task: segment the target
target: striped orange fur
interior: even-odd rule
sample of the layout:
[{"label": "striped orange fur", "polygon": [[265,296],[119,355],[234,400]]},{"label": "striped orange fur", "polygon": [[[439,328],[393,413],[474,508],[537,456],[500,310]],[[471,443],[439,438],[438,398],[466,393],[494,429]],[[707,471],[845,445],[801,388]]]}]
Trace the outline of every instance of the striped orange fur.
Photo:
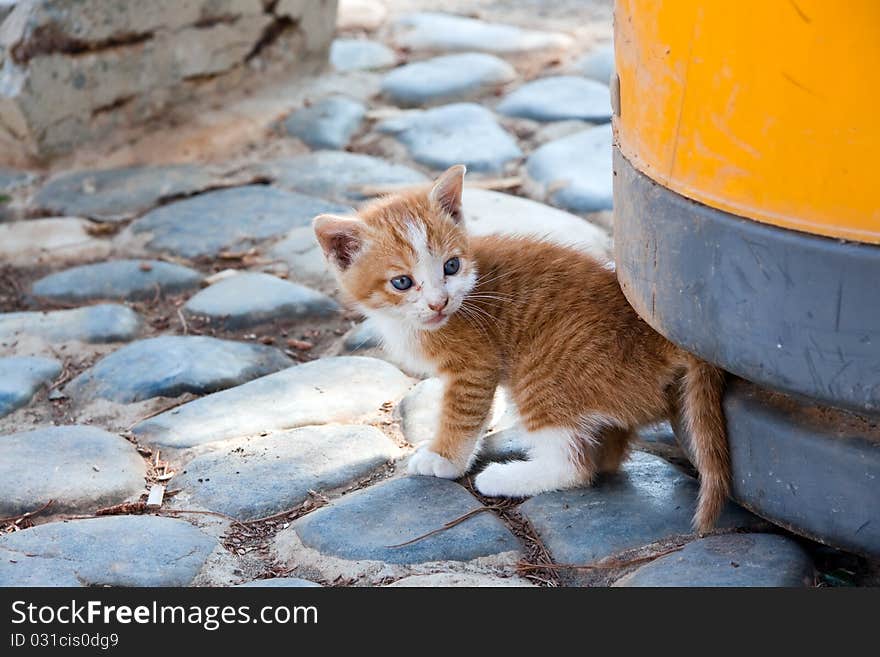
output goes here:
[{"label": "striped orange fur", "polygon": [[637,316],[623,296],[613,271],[576,249],[533,239],[497,236],[469,238],[462,219],[461,196],[464,168],[457,165],[442,175],[432,187],[382,198],[367,205],[355,217],[319,216],[314,230],[348,300],[376,323],[392,356],[409,370],[442,377],[445,382],[441,419],[435,439],[411,457],[410,472],[456,479],[470,467],[489,416],[496,387],[504,385],[520,415],[523,440],[531,455],[528,461],[490,465],[475,477],[476,487],[487,495],[520,496],[590,483],[598,472],[616,470],[625,458],[636,428],[668,418],[680,409],[689,426],[701,482],[694,527],[704,532],[712,527],[729,493],[729,463],[721,401],[723,373],[664,339]]}]

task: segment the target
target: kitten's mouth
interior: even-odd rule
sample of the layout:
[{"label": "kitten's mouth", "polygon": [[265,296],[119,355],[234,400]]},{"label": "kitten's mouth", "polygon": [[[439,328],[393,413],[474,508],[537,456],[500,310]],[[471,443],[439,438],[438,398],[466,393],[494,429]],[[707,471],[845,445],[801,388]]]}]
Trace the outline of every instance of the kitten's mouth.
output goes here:
[{"label": "kitten's mouth", "polygon": [[422,323],[428,326],[438,326],[447,320],[449,316],[441,312],[439,312]]}]

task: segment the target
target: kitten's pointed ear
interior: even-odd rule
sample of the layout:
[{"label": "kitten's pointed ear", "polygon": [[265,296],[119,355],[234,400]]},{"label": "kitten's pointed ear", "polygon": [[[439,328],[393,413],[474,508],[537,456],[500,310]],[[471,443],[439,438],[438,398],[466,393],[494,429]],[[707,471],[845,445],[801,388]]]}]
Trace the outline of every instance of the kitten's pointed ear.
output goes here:
[{"label": "kitten's pointed ear", "polygon": [[456,223],[460,223],[463,217],[462,213],[461,202],[463,184],[466,167],[460,164],[451,167],[437,179],[429,195],[430,200],[436,202],[445,211],[450,214]]},{"label": "kitten's pointed ear", "polygon": [[363,224],[356,218],[325,214],[316,217],[313,222],[314,232],[326,258],[336,264],[342,270],[347,269],[363,246]]}]

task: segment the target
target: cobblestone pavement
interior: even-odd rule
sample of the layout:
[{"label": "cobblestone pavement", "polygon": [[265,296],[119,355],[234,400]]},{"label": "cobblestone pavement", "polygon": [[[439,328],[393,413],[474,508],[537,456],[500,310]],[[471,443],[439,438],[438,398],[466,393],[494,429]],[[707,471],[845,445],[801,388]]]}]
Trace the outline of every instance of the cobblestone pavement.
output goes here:
[{"label": "cobblestone pavement", "polygon": [[[331,72],[273,96],[242,101],[228,118],[216,109],[214,127],[245,123],[223,149],[213,142],[194,152],[188,125],[157,139],[160,146],[76,160],[52,172],[0,172],[0,451],[0,585],[507,586],[608,585],[801,586],[814,584],[816,565],[845,563],[730,504],[715,536],[694,537],[689,526],[697,485],[667,426],[646,433],[640,447],[620,473],[586,489],[543,494],[528,500],[490,500],[476,495],[469,476],[457,482],[405,475],[405,459],[434,429],[440,391],[437,380],[419,381],[386,360],[369,325],[342,307],[309,230],[310,218],[323,211],[343,212],[378,191],[422,181],[451,163],[466,162],[471,170],[464,208],[472,231],[538,234],[571,243],[602,259],[610,258],[610,2],[454,2],[448,8],[463,15],[423,14],[430,2],[343,1]],[[516,447],[516,428],[500,396],[482,459],[529,458]]]}]

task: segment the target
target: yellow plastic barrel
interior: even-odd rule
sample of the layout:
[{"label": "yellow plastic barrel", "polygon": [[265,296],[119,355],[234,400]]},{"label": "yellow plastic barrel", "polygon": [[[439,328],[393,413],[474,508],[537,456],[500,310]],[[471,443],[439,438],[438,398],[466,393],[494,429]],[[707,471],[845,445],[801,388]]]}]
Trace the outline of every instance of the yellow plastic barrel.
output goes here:
[{"label": "yellow plastic barrel", "polygon": [[665,187],[711,207],[768,224],[831,237],[880,244],[880,0],[743,0],[738,2],[694,0],[617,0],[615,11],[615,54],[619,84],[620,114],[615,120],[619,150],[636,168]]}]

